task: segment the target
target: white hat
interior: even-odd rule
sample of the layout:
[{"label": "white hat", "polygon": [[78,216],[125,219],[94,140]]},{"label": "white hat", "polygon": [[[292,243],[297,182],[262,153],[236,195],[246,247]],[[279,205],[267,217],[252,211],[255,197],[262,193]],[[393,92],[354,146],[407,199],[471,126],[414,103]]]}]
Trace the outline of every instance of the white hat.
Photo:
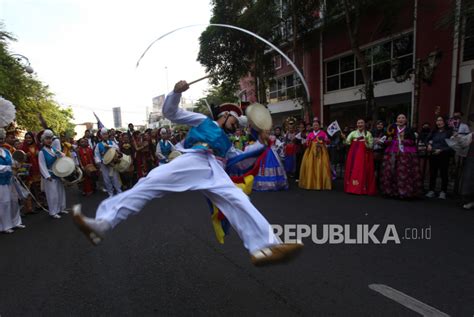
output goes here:
[{"label": "white hat", "polygon": [[54,135],[54,134],[51,130],[48,129],[44,130],[44,131],[41,136],[41,141],[45,141],[43,140],[48,137],[48,138],[52,138]]},{"label": "white hat", "polygon": [[162,135],[167,134],[167,130],[164,128],[163,127],[160,131],[160,135]]},{"label": "white hat", "polygon": [[243,115],[237,118],[237,119],[240,127],[245,128],[248,126],[248,120],[247,116],[243,116]]},{"label": "white hat", "polygon": [[0,128],[0,138],[5,138],[6,136],[6,132],[4,128]]},{"label": "white hat", "polygon": [[100,130],[100,134],[101,136],[107,134],[108,132],[109,131],[105,128],[103,128]]},{"label": "white hat", "polygon": [[66,177],[73,173],[76,167],[73,159],[68,157],[61,157],[56,160],[52,168],[53,174],[59,177]]}]

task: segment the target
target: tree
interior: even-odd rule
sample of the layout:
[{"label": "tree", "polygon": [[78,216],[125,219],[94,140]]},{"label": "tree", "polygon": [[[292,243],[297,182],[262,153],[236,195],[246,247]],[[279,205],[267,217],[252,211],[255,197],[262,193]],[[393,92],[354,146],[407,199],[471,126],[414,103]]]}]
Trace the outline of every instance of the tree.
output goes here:
[{"label": "tree", "polygon": [[238,98],[232,93],[230,93],[221,86],[215,86],[210,88],[207,92],[207,96],[198,100],[195,104],[195,112],[203,113],[209,117],[211,114],[207,105],[211,106],[217,106],[225,102],[232,102],[230,103],[238,102]]},{"label": "tree", "polygon": [[71,121],[73,118],[73,113],[71,108],[63,109],[54,101],[53,96],[48,87],[34,77],[26,74],[22,65],[13,57],[8,53],[8,41],[15,41],[14,37],[9,33],[2,30],[4,26],[0,25],[0,95],[14,104],[17,112],[16,117],[17,124],[22,128],[33,131],[38,131],[42,129],[41,124],[38,118],[40,112],[46,119],[49,126],[57,133],[67,132],[72,133],[74,130],[74,126]]},{"label": "tree", "polygon": [[[271,55],[264,52],[268,49],[265,44],[248,35],[235,30],[210,26],[200,36],[200,51],[198,55],[198,60],[213,76],[212,84],[221,86],[225,94],[232,94],[237,91],[240,78],[245,77],[250,73],[255,80],[255,90],[262,104],[266,101],[266,84],[273,71]],[[210,22],[215,23],[229,24],[247,29],[265,38],[270,38],[273,33],[273,28],[277,23],[276,7],[273,0],[243,1],[212,0],[213,12]]]}]

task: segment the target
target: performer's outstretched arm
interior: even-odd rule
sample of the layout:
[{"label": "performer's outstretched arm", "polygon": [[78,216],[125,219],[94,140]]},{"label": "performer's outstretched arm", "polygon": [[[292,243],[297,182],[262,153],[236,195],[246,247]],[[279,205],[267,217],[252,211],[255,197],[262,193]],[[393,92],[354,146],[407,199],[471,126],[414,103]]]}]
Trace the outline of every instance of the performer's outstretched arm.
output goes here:
[{"label": "performer's outstretched arm", "polygon": [[188,84],[184,81],[179,81],[175,86],[174,91],[169,94],[168,95],[163,106],[163,115],[168,119],[174,123],[187,125],[192,126],[197,126],[208,117],[200,113],[196,113],[184,110],[179,107],[180,97],[181,99],[181,93],[185,91],[189,88]]}]

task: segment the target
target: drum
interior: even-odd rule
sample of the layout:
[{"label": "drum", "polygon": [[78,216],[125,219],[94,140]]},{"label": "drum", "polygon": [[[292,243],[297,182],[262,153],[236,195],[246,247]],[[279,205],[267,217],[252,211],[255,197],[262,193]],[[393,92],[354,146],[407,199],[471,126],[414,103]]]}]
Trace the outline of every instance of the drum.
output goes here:
[{"label": "drum", "polygon": [[170,162],[174,159],[181,155],[182,155],[182,153],[178,151],[173,151],[169,154],[168,159]]},{"label": "drum", "polygon": [[12,155],[13,159],[18,162],[20,163],[24,163],[27,159],[27,156],[25,152],[21,150],[16,150]]},{"label": "drum", "polygon": [[103,162],[105,165],[109,165],[110,164],[119,158],[119,154],[117,150],[114,148],[109,148],[105,154],[103,158]]},{"label": "drum", "polygon": [[131,164],[132,163],[131,156],[123,154],[122,155],[122,156],[119,160],[118,158],[118,162],[114,164],[114,169],[118,171],[119,173],[123,173],[128,171]]},{"label": "drum", "polygon": [[272,118],[270,113],[268,109],[263,105],[258,103],[254,103],[247,107],[246,112],[247,117],[252,127],[258,131],[267,131],[271,130],[272,126]]},{"label": "drum", "polygon": [[75,168],[73,172],[69,175],[65,177],[62,177],[61,179],[65,184],[66,185],[73,185],[82,181],[83,179],[83,173],[79,166],[75,166]]},{"label": "drum", "polygon": [[86,174],[89,175],[93,174],[93,173],[97,172],[97,169],[94,164],[89,164],[84,167],[84,169]]},{"label": "drum", "polygon": [[66,157],[63,157],[57,158],[52,167],[52,171],[54,175],[61,178],[66,177],[73,173],[75,170],[76,166],[73,159],[65,156]]}]

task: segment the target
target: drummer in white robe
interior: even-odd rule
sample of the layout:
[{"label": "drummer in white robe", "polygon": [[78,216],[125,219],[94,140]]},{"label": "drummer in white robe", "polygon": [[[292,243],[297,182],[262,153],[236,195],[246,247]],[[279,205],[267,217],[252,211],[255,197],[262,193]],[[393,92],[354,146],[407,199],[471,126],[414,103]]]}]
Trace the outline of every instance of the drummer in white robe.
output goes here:
[{"label": "drummer in white robe", "polygon": [[175,86],[174,91],[167,96],[163,108],[163,115],[173,122],[192,126],[184,142],[184,148],[178,149],[185,153],[167,164],[161,165],[151,171],[146,177],[141,179],[133,188],[121,194],[105,200],[99,206],[94,220],[81,214],[80,205],[74,206],[74,221],[93,244],[99,244],[107,232],[131,215],[138,214],[147,202],[155,198],[159,198],[171,192],[180,192],[192,190],[199,191],[209,198],[224,214],[241,239],[251,255],[251,261],[255,266],[284,260],[293,257],[302,247],[302,243],[283,243],[274,235],[269,223],[252,204],[244,192],[236,187],[224,170],[223,163],[230,152],[231,143],[225,132],[233,132],[239,125],[238,119],[242,112],[237,106],[224,109],[225,114],[220,116],[216,122],[202,114],[185,111],[178,107],[182,93],[190,87],[185,81],[180,81]]},{"label": "drummer in white robe", "polygon": [[14,233],[13,228],[26,228],[22,223],[20,212],[20,207],[18,201],[18,196],[17,191],[13,183],[13,171],[12,167],[13,163],[13,159],[11,154],[7,149],[2,147],[5,140],[6,134],[4,129],[0,127],[0,232],[9,233]]},{"label": "drummer in white robe", "polygon": [[159,142],[156,147],[156,156],[159,160],[159,164],[164,164],[169,162],[169,156],[172,152],[176,150],[174,146],[169,139],[169,135],[168,131],[164,128],[160,129],[160,134],[161,138]]},{"label": "drummer in white robe", "polygon": [[118,145],[113,141],[109,139],[109,134],[107,128],[102,128],[100,131],[100,135],[101,141],[96,146],[94,150],[94,159],[96,163],[100,168],[106,190],[110,198],[114,195],[114,188],[117,194],[122,192],[120,178],[119,174],[116,170],[111,167],[106,165],[103,161],[105,154],[109,148],[119,149]]},{"label": "drummer in white robe", "polygon": [[44,145],[38,155],[39,164],[43,187],[46,195],[48,205],[49,215],[56,220],[61,218],[60,214],[67,214],[66,207],[66,197],[64,185],[60,178],[55,175],[52,171],[53,165],[58,158],[65,155],[52,146],[54,134],[51,130],[45,130],[41,136],[41,141]]}]

